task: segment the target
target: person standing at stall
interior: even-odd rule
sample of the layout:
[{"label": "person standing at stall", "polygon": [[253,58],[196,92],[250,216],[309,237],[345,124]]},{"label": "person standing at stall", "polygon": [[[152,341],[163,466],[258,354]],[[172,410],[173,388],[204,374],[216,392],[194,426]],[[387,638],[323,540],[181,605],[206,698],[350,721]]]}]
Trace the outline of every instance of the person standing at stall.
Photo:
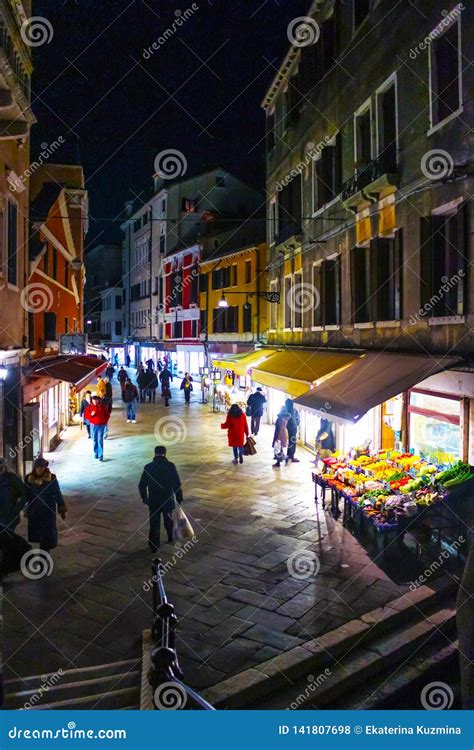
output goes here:
[{"label": "person standing at stall", "polygon": [[251,431],[252,435],[257,436],[259,431],[261,418],[263,415],[264,407],[266,400],[261,387],[257,387],[256,391],[250,394],[247,401],[247,405],[249,416],[251,416]]}]

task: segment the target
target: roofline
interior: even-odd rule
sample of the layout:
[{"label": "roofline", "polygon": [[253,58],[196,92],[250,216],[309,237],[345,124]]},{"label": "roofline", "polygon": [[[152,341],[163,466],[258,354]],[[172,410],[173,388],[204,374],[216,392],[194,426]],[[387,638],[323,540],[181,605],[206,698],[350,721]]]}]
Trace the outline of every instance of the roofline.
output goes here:
[{"label": "roofline", "polygon": [[266,245],[266,241],[261,243],[258,243],[235,250],[229,252],[225,254],[205,259],[200,261],[200,266],[216,263],[218,261],[227,259],[238,255],[242,255],[249,252],[258,250],[261,245]]}]

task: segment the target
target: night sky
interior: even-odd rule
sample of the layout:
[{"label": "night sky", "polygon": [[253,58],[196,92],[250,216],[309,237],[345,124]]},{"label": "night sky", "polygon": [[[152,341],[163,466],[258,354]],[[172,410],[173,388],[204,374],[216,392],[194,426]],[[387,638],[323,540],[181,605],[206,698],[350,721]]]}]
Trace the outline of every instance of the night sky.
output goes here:
[{"label": "night sky", "polygon": [[220,164],[256,187],[264,186],[264,116],[259,104],[288,47],[287,26],[290,20],[307,12],[311,0],[197,0],[192,16],[147,60],[142,53],[194,3],[185,0],[33,0],[33,15],[46,17],[55,31],[51,42],[35,48],[32,105],[38,121],[32,132],[32,160],[39,151],[41,143],[50,143],[62,135],[66,142],[55,154],[55,161],[74,161],[80,153],[90,196],[91,222],[87,245],[121,239],[119,227],[124,202],[134,198],[136,208],[150,197],[154,157],[161,150],[170,148],[182,150],[188,162],[188,176]]}]

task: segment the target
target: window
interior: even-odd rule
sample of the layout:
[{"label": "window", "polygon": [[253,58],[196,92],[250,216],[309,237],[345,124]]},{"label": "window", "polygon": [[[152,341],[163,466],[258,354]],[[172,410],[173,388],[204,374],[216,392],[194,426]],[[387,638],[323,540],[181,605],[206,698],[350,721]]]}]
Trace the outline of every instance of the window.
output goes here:
[{"label": "window", "polygon": [[199,287],[201,292],[207,292],[208,290],[208,274],[206,273],[201,273],[200,276],[199,283]]},{"label": "window", "polygon": [[[43,269],[45,274],[49,276],[49,247],[50,246],[46,245],[46,249],[43,258]],[[94,283],[93,278],[91,278],[91,283],[93,284]]]},{"label": "window", "polygon": [[115,298],[115,309],[118,310],[122,309],[122,297],[117,295]]},{"label": "window", "polygon": [[409,446],[414,449],[417,454],[421,454],[437,463],[446,463],[453,462],[461,458],[460,449],[462,443],[460,424],[461,402],[458,397],[434,393],[420,389],[412,389],[409,393],[409,403],[408,407],[409,419]]},{"label": "window", "polygon": [[285,277],[284,284],[284,328],[290,329],[292,324],[292,300],[291,296],[292,294],[292,290],[291,277]]},{"label": "window", "polygon": [[170,307],[175,307],[182,306],[183,298],[182,270],[175,271],[177,272],[172,272],[171,277]]},{"label": "window", "polygon": [[224,267],[226,268],[216,269],[212,272],[212,290],[222,289],[230,286],[230,267]]},{"label": "window", "polygon": [[190,304],[198,304],[199,286],[199,271],[198,267],[195,263],[190,270],[191,277],[190,294]]},{"label": "window", "polygon": [[292,296],[293,320],[293,324],[294,328],[302,328],[303,323],[302,318],[302,302],[301,298],[302,292],[302,273],[295,273],[293,277]]},{"label": "window", "polygon": [[65,317],[64,320],[64,333],[66,333],[66,335],[69,331],[69,322],[68,317]]},{"label": "window", "polygon": [[277,216],[278,218],[276,197],[271,197],[269,205],[269,224],[268,235],[270,244],[275,241],[275,237],[278,231]]},{"label": "window", "polygon": [[353,0],[353,23],[354,29],[355,31],[368,14],[370,10],[370,0]]},{"label": "window", "polygon": [[215,308],[213,312],[213,333],[238,333],[238,328],[239,306],[230,306],[226,308]]},{"label": "window", "polygon": [[355,115],[355,151],[356,167],[360,170],[367,166],[372,159],[372,134],[371,107],[369,106],[365,111]]},{"label": "window", "polygon": [[245,263],[245,284],[247,284],[251,283],[252,279],[252,265],[251,260],[246,260]]},{"label": "window", "polygon": [[[270,330],[277,330],[278,320],[278,305],[275,303],[269,303],[270,317]],[[270,291],[274,292],[278,291],[278,281],[270,281]]]},{"label": "window", "polygon": [[220,188],[224,188],[226,185],[226,181],[224,176],[216,176],[215,181],[215,186]]},{"label": "window", "polygon": [[198,334],[198,321],[195,319],[194,318],[191,322],[191,337],[193,338],[197,338]]},{"label": "window", "polygon": [[364,323],[370,321],[369,298],[369,248],[356,246],[351,253],[351,275],[352,297],[353,323]]},{"label": "window", "polygon": [[331,201],[340,193],[342,185],[342,146],[341,135],[339,132],[335,138],[334,145],[328,145],[322,150],[320,158],[312,161],[313,167],[313,211],[316,211]]},{"label": "window", "polygon": [[142,226],[145,226],[147,223],[148,225],[149,218],[148,214],[147,212],[143,214],[142,219]]},{"label": "window", "polygon": [[337,52],[336,41],[336,23],[334,13],[322,23],[319,42],[317,44],[319,55],[319,77],[323,77],[333,66]]},{"label": "window", "polygon": [[460,109],[462,105],[461,92],[461,61],[460,38],[460,18],[440,36],[432,41],[430,48],[430,88],[431,110],[431,125],[433,126],[444,121]]},{"label": "window", "polygon": [[161,201],[161,212],[164,213],[165,213],[166,209],[166,200],[164,197]]},{"label": "window", "polygon": [[28,312],[28,348],[34,351],[35,347],[35,327],[34,323],[35,313]]},{"label": "window", "polygon": [[402,316],[402,297],[403,257],[402,228],[396,232],[394,237],[388,238],[377,237],[370,242],[371,290],[372,319],[380,321],[393,320],[399,320]]},{"label": "window", "polygon": [[377,156],[381,160],[385,172],[390,173],[396,172],[397,166],[397,120],[396,85],[393,79],[385,88],[377,92],[376,101],[377,131],[378,151]]},{"label": "window", "polygon": [[77,332],[77,319],[75,318],[73,318],[73,331],[74,333]]},{"label": "window", "polygon": [[120,321],[115,321],[115,335],[121,335],[122,333],[122,322]]},{"label": "window", "polygon": [[133,226],[133,231],[134,233],[138,232],[141,228],[141,223],[140,219],[138,219],[134,221]]},{"label": "window", "polygon": [[51,312],[44,312],[44,337],[46,341],[56,341],[57,337],[56,332],[56,314]]},{"label": "window", "polygon": [[178,320],[173,322],[173,332],[172,337],[176,339],[181,339],[183,336],[183,324],[181,320]]},{"label": "window", "polygon": [[273,109],[271,112],[267,112],[266,121],[266,146],[267,152],[272,151],[275,145],[275,114]]},{"label": "window", "polygon": [[322,264],[319,263],[312,266],[312,284],[315,296],[315,303],[312,312],[312,326],[315,327],[323,325],[323,318],[321,312],[322,308],[321,303],[321,274]]},{"label": "window", "polygon": [[207,331],[208,312],[206,309],[202,309],[201,311],[200,309],[200,327],[201,331]]},{"label": "window", "polygon": [[321,269],[321,282],[320,303],[322,320],[324,325],[339,325],[340,321],[340,299],[341,295],[340,291],[341,277],[341,259],[338,255],[337,258],[325,260],[322,264]]},{"label": "window", "polygon": [[252,305],[248,302],[243,305],[243,333],[252,332]]},{"label": "window", "polygon": [[52,254],[52,278],[56,280],[57,278],[57,262],[58,258],[57,253],[57,249],[53,247]]},{"label": "window", "polygon": [[8,235],[7,258],[7,282],[15,286],[17,283],[17,230],[18,212],[16,204],[8,200]]},{"label": "window", "polygon": [[468,266],[468,212],[466,203],[459,208],[456,214],[449,216],[434,216],[421,219],[420,256],[420,275],[421,279],[420,306],[426,317],[438,317],[462,315],[465,313],[465,288],[466,270]]},{"label": "window", "polygon": [[238,282],[237,264],[233,264],[231,267],[231,286],[237,286]]},{"label": "window", "polygon": [[188,213],[194,213],[197,209],[197,200],[195,199],[182,198],[182,211]]},{"label": "window", "polygon": [[165,235],[161,235],[159,239],[159,252],[160,254],[164,254],[165,252]]},{"label": "window", "polygon": [[301,233],[301,176],[296,177],[278,193],[278,234],[276,238],[276,243],[281,243],[290,237],[295,234]]}]

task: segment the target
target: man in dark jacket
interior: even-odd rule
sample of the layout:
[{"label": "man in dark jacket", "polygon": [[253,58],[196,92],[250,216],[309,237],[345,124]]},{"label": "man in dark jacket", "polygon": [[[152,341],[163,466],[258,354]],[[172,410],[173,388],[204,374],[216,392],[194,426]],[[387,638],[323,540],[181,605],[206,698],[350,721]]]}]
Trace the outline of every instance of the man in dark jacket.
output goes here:
[{"label": "man in dark jacket", "polygon": [[252,435],[257,436],[259,431],[261,417],[263,416],[264,404],[267,402],[261,387],[257,387],[256,391],[250,395],[247,401],[247,406],[249,410],[251,418],[251,429]]},{"label": "man in dark jacket", "polygon": [[25,506],[27,488],[17,475],[8,471],[7,460],[0,456],[0,533],[3,528],[14,530],[20,520],[20,512]]},{"label": "man in dark jacket", "polygon": [[169,399],[171,396],[170,384],[173,380],[173,376],[171,372],[166,365],[159,375],[159,379],[162,387],[162,396],[165,402],[165,407],[169,407]]},{"label": "man in dark jacket", "polygon": [[146,399],[146,391],[148,380],[148,376],[144,368],[140,368],[137,373],[136,381],[139,389],[139,401],[143,403]]},{"label": "man in dark jacket", "polygon": [[299,414],[297,410],[295,410],[292,399],[286,399],[285,403],[285,407],[290,416],[287,423],[288,439],[288,448],[286,461],[287,463],[291,460],[293,462],[300,462],[295,456],[298,430],[300,422]]},{"label": "man in dark jacket", "polygon": [[149,545],[152,552],[156,552],[160,545],[160,528],[162,515],[169,542],[173,542],[173,525],[172,512],[175,507],[175,501],[181,505],[183,498],[181,482],[175,465],[166,458],[166,447],[158,445],[155,449],[155,456],[153,461],[145,466],[139,485],[140,495],[144,503],[148,505],[150,522],[149,533]]},{"label": "man in dark jacket", "polygon": [[117,377],[118,380],[121,386],[122,391],[123,390],[128,376],[126,371],[123,366],[122,366],[119,371]]}]

